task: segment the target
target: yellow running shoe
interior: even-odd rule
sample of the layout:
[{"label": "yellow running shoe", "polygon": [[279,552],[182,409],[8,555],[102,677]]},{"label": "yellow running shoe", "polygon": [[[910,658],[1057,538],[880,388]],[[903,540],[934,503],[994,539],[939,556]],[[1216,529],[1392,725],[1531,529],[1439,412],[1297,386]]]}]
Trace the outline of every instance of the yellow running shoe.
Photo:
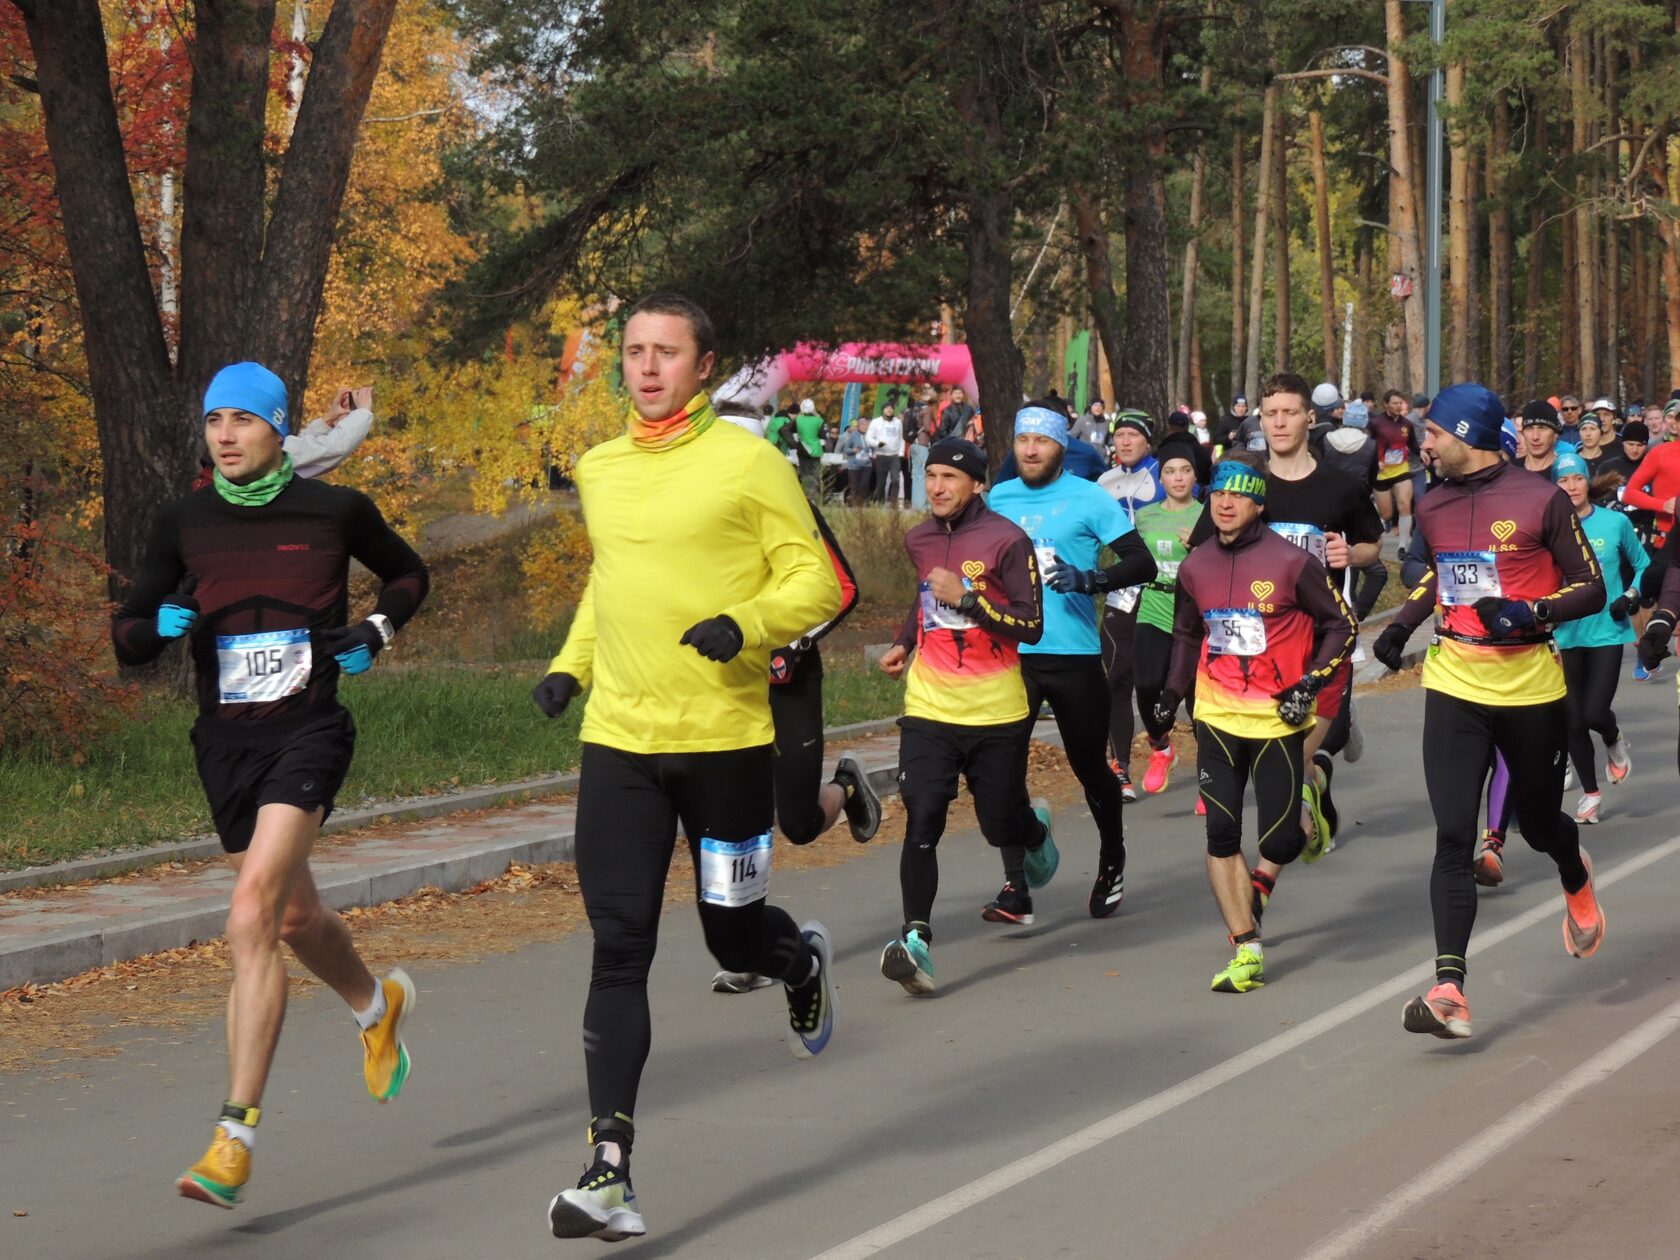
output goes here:
[{"label": "yellow running shoe", "polygon": [[1237,947],[1237,952],[1227,967],[1214,977],[1211,988],[1217,992],[1244,993],[1265,985],[1263,955],[1261,949],[1251,942],[1245,942]]},{"label": "yellow running shoe", "polygon": [[364,1075],[370,1095],[381,1103],[391,1101],[401,1090],[411,1070],[411,1056],[401,1037],[402,1025],[415,1006],[417,995],[412,981],[402,969],[397,968],[381,981],[386,1001],[386,1014],[375,1027],[360,1032],[364,1050]]},{"label": "yellow running shoe", "polygon": [[240,1200],[242,1189],[250,1177],[251,1149],[218,1125],[207,1153],[194,1165],[177,1179],[177,1189],[182,1196],[231,1210]]}]

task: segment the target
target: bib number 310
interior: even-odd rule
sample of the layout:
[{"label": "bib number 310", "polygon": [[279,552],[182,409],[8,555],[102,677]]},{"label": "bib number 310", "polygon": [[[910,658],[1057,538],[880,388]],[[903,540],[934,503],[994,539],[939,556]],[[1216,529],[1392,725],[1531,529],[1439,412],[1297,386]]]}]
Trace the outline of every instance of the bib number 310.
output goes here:
[{"label": "bib number 310", "polygon": [[771,861],[771,832],[766,832],[742,841],[726,841],[704,836],[699,845],[701,899],[703,903],[728,908],[746,906],[762,899],[767,895]]}]

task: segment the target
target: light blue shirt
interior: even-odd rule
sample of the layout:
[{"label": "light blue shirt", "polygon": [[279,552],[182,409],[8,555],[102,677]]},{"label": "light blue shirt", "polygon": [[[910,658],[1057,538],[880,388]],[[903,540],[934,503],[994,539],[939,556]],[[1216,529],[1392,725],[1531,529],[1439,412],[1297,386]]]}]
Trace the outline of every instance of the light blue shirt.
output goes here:
[{"label": "light blue shirt", "polygon": [[1596,506],[1581,522],[1583,531],[1597,558],[1603,575],[1606,592],[1606,607],[1587,617],[1559,624],[1554,632],[1557,646],[1564,649],[1620,645],[1634,642],[1636,637],[1630,621],[1612,618],[1607,605],[1636,585],[1650,560],[1627,517],[1620,513]]},{"label": "light blue shirt", "polygon": [[[1132,532],[1133,526],[1122,505],[1102,487],[1064,471],[1055,481],[1044,487],[1032,487],[1019,478],[998,482],[987,495],[989,507],[1018,525],[1033,542],[1042,580],[1051,563],[1058,560],[1084,570],[1096,570],[1102,547]],[[1044,583],[1044,631],[1038,643],[1019,647],[1022,654],[1100,655],[1097,602],[1091,594],[1059,594]]]}]

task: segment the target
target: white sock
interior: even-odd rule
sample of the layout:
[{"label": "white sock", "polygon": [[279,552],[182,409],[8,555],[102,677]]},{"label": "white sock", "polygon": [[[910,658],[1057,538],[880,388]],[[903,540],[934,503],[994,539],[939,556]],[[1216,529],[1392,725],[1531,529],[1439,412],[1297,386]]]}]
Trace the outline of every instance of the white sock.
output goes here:
[{"label": "white sock", "polygon": [[255,1127],[226,1118],[218,1120],[219,1127],[232,1137],[243,1143],[249,1149],[254,1149]]},{"label": "white sock", "polygon": [[373,999],[365,1010],[353,1011],[354,1018],[363,1031],[370,1030],[383,1019],[387,1011],[387,1003],[383,982],[376,979]]}]

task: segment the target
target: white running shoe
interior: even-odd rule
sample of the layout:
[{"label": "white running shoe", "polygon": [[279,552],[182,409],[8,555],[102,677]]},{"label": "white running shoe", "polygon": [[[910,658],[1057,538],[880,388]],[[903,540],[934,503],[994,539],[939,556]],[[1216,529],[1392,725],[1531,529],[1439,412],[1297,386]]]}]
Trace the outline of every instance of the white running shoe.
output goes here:
[{"label": "white running shoe", "polygon": [[1350,764],[1358,762],[1363,756],[1365,749],[1365,737],[1352,696],[1348,698],[1349,712],[1349,726],[1347,738],[1342,754],[1344,761]]},{"label": "white running shoe", "polygon": [[1361,642],[1356,647],[1352,655],[1352,663],[1356,665],[1364,663],[1368,658]]},{"label": "white running shoe", "polygon": [[1582,795],[1579,799],[1575,813],[1575,818],[1578,824],[1589,825],[1597,824],[1600,820],[1601,798],[1601,792],[1590,792]]},{"label": "white running shoe", "polygon": [[1607,753],[1607,774],[1613,787],[1625,782],[1631,771],[1631,760],[1629,743],[1624,733],[1617,742],[1608,746]]},{"label": "white running shoe", "polygon": [[1575,775],[1572,764],[1566,763],[1566,770],[1563,783],[1563,791],[1567,792],[1573,789],[1576,783]]},{"label": "white running shoe", "polygon": [[770,986],[774,981],[769,977],[750,972],[737,972],[721,970],[714,975],[711,986],[714,993],[741,994]]}]

